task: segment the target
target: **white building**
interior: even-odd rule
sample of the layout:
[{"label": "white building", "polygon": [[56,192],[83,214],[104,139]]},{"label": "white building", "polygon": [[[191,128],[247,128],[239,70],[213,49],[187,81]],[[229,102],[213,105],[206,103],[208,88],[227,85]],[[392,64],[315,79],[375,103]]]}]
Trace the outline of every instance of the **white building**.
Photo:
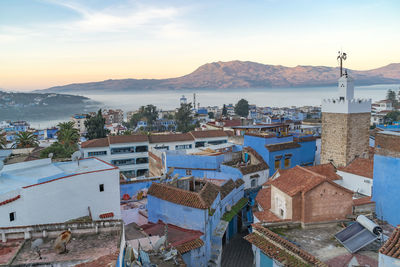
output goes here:
[{"label": "white building", "polygon": [[377,112],[381,111],[391,111],[393,110],[392,101],[390,100],[380,100],[382,101],[378,101],[373,104],[373,105]]},{"label": "white building", "polygon": [[81,149],[85,157],[97,157],[118,167],[123,174],[128,177],[134,177],[146,175],[149,169],[148,152],[149,143],[147,135],[122,135],[120,136],[111,136],[104,138],[90,140],[83,143],[82,142]]},{"label": "white building", "polygon": [[120,219],[120,207],[119,174],[117,167],[97,159],[83,159],[79,161],[52,163],[50,158],[7,165],[0,171],[0,227],[12,227],[43,224],[60,223],[90,215],[93,220],[110,219]]},{"label": "white building", "polygon": [[74,123],[74,128],[78,130],[81,135],[83,135],[87,133],[87,130],[84,123],[86,120],[87,115],[85,114],[75,114],[71,119]]}]

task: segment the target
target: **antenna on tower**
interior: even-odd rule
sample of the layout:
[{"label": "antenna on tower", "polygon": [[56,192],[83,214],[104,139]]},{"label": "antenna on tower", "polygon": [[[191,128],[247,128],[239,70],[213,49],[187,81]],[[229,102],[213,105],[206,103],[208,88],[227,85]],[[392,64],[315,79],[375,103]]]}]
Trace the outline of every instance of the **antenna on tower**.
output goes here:
[{"label": "antenna on tower", "polygon": [[338,55],[337,60],[341,61],[340,62],[340,77],[344,76],[343,75],[343,61],[346,60],[347,56],[347,54],[341,51],[338,51]]},{"label": "antenna on tower", "polygon": [[196,93],[193,93],[193,108],[196,109]]}]

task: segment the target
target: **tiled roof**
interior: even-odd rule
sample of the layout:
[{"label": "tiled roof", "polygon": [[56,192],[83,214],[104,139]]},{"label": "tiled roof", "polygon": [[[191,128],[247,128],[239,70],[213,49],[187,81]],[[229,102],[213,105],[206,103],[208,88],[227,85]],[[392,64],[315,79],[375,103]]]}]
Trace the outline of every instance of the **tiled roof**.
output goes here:
[{"label": "tiled roof", "polygon": [[323,164],[312,166],[303,167],[305,168],[321,175],[325,176],[329,179],[334,180],[338,180],[342,179],[336,172],[335,167],[330,163],[325,163],[327,164]]},{"label": "tiled roof", "polygon": [[123,143],[142,142],[147,142],[148,140],[148,139],[147,135],[139,134],[135,134],[137,135],[125,135],[111,136],[107,137],[109,138],[109,142],[110,144]]},{"label": "tiled roof", "polygon": [[94,139],[83,142],[81,145],[82,148],[102,147],[108,147],[109,145],[109,143],[108,138],[101,138],[97,139]]},{"label": "tiled roof", "polygon": [[286,142],[288,143],[273,144],[269,145],[265,145],[266,148],[271,152],[284,150],[296,148],[298,148],[301,146],[298,143],[294,142]]},{"label": "tiled roof", "polygon": [[400,226],[396,226],[398,227],[395,229],[390,237],[382,247],[379,251],[381,254],[395,258],[396,258],[400,259]]},{"label": "tiled roof", "polygon": [[352,193],[353,192],[333,182],[327,177],[319,174],[315,172],[300,166],[295,166],[294,168],[283,171],[279,170],[279,177],[269,180],[267,183],[276,187],[290,196],[293,196],[300,192],[306,192],[312,189],[322,183],[327,182],[337,187],[346,192]]},{"label": "tiled roof", "polygon": [[244,184],[245,183],[243,179],[240,178],[235,181],[236,188],[237,188]]},{"label": "tiled roof", "polygon": [[[179,227],[171,224],[167,224],[168,226],[168,242],[174,247],[182,254],[194,249],[198,248],[204,245],[204,242],[199,238],[204,234],[201,232],[196,230],[192,230]],[[142,225],[143,230],[150,235],[156,235],[163,236],[165,233],[165,223],[161,221],[156,222],[158,223],[149,223],[145,225]]]},{"label": "tiled roof", "polygon": [[234,132],[230,130],[225,130],[227,131],[224,131],[228,137],[234,136]]},{"label": "tiled roof", "polygon": [[150,135],[149,138],[150,143],[165,143],[170,142],[189,141],[193,141],[194,139],[191,134],[187,133],[183,133],[179,134],[158,134]]},{"label": "tiled roof", "polygon": [[111,218],[114,217],[114,213],[112,212],[107,212],[109,213],[100,214],[99,217],[103,219],[107,218]]},{"label": "tiled roof", "polygon": [[357,206],[369,204],[376,203],[373,201],[372,200],[370,196],[366,196],[368,197],[364,197],[356,199],[353,200],[353,206]]},{"label": "tiled roof", "polygon": [[296,142],[303,142],[314,141],[318,138],[315,136],[300,137],[302,136],[298,137],[294,137],[293,141],[294,140]]},{"label": "tiled roof", "polygon": [[231,179],[230,180],[224,183],[220,188],[221,195],[221,199],[224,199],[236,186],[235,182]]},{"label": "tiled roof", "polygon": [[289,241],[283,238],[277,234],[259,224],[253,224],[253,233],[250,234],[244,237],[247,241],[254,245],[261,250],[264,254],[273,259],[284,264],[285,266],[294,267],[303,266],[307,264],[312,266],[325,267],[329,266],[312,255],[305,251],[301,249]]},{"label": "tiled roof", "polygon": [[204,244],[203,240],[202,240],[199,238],[192,240],[177,246],[176,245],[176,249],[181,253],[179,254],[183,254],[192,250],[195,249],[202,247]]},{"label": "tiled roof", "polygon": [[356,158],[345,167],[338,169],[341,171],[350,173],[365,177],[372,178],[373,178],[373,159]]},{"label": "tiled roof", "polygon": [[128,135],[110,136],[103,138],[94,139],[83,142],[81,145],[82,148],[103,147],[107,147],[111,144],[124,143],[147,142],[149,138],[145,135],[141,135],[137,134],[139,135]]},{"label": "tiled roof", "polygon": [[225,137],[229,136],[223,131],[219,130],[207,130],[203,131],[191,131],[190,134],[195,138],[206,138],[221,137]]},{"label": "tiled roof", "polygon": [[152,183],[147,194],[158,198],[164,200],[177,204],[190,207],[201,209],[205,209],[209,208],[217,196],[219,192],[217,186],[209,182],[208,181],[199,193],[186,190],[165,184],[156,183]]}]

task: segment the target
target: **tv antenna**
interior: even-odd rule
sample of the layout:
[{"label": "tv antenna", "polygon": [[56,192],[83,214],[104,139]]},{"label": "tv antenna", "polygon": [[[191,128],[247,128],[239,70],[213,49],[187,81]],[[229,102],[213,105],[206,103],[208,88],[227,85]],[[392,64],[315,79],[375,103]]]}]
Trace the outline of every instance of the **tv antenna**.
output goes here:
[{"label": "tv antenna", "polygon": [[344,76],[343,75],[343,61],[347,59],[347,54],[341,51],[338,51],[338,55],[337,60],[341,61],[340,62],[340,77]]}]

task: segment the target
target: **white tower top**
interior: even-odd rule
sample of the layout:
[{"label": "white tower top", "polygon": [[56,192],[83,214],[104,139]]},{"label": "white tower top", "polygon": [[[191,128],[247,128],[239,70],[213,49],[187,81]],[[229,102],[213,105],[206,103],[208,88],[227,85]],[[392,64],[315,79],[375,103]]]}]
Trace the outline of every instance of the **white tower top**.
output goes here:
[{"label": "white tower top", "polygon": [[187,104],[187,99],[183,94],[182,97],[180,99],[180,104],[182,105],[183,104]]},{"label": "white tower top", "polygon": [[331,99],[324,99],[322,102],[322,112],[333,113],[342,113],[346,114],[353,113],[371,113],[371,99],[354,99],[354,80],[345,72],[343,75],[342,68],[342,61],[346,59],[347,55],[344,53],[340,52],[338,59],[340,59],[340,77],[338,81],[338,97]]},{"label": "white tower top", "polygon": [[340,77],[338,81],[339,93],[339,99],[348,100],[354,99],[354,81],[349,75],[348,77],[347,73]]}]

